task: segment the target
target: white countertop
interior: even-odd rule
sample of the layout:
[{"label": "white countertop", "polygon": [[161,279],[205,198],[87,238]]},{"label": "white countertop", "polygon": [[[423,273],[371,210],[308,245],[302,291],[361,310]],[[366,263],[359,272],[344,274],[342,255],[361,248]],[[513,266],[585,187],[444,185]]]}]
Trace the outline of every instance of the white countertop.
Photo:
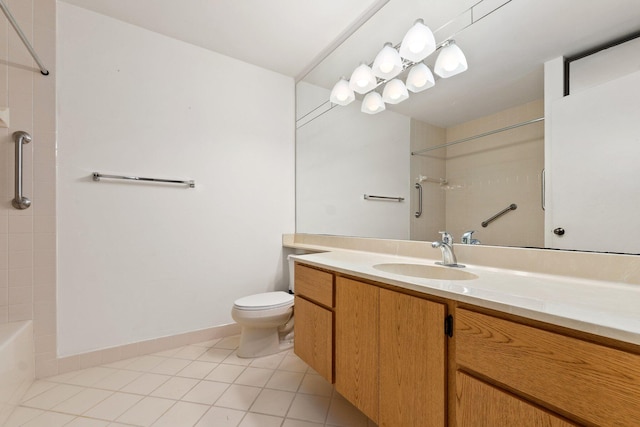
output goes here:
[{"label": "white countertop", "polygon": [[500,311],[573,329],[640,345],[640,285],[582,279],[495,268],[467,265],[463,270],[477,275],[478,279],[466,280],[438,280],[388,273],[373,268],[375,264],[390,263],[400,263],[434,265],[433,261],[417,258],[412,258],[366,252],[336,250],[329,252],[292,256],[297,260],[306,264],[328,269],[345,274],[371,280]]}]

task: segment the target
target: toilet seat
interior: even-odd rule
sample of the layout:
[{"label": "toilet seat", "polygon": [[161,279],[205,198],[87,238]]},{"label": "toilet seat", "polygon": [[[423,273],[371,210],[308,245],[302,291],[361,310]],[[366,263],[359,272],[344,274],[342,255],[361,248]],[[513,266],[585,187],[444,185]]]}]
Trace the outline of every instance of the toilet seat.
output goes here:
[{"label": "toilet seat", "polygon": [[293,305],[294,299],[293,295],[287,293],[282,291],[278,291],[274,292],[270,292],[251,295],[239,299],[234,302],[234,308],[245,311],[253,311],[285,307]]}]

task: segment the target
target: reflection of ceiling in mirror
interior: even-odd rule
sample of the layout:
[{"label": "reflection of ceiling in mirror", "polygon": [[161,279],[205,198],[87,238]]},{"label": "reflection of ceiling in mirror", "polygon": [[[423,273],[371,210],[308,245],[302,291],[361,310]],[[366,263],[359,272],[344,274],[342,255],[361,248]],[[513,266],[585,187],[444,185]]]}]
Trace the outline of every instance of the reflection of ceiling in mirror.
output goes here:
[{"label": "reflection of ceiling in mirror", "polygon": [[[479,2],[475,0],[450,2],[439,0],[392,0],[305,77],[304,81],[330,89],[341,76],[349,77],[353,69],[362,61],[371,62],[385,42],[399,43],[407,30],[417,18],[422,18],[435,34],[437,42],[441,42],[471,22],[471,15],[465,11],[475,4],[473,25],[459,32],[455,38],[467,57],[469,68],[466,72],[448,79],[438,79],[434,87],[388,109],[401,113],[438,126],[446,127],[541,98],[543,91],[543,63],[555,57],[572,55],[615,39],[640,29],[640,0],[535,0],[507,0]],[[483,3],[491,4],[490,10],[503,3],[508,3],[484,19],[478,19],[487,9]],[[432,67],[436,56],[432,54],[425,62]]]}]

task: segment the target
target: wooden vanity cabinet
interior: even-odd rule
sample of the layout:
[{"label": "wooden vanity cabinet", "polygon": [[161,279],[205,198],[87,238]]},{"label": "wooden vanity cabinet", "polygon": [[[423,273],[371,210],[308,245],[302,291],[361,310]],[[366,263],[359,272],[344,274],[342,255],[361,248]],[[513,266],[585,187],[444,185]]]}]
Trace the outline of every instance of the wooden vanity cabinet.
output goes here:
[{"label": "wooden vanity cabinet", "polygon": [[[458,426],[516,425],[520,426],[571,425],[566,419],[581,425],[614,426],[640,426],[640,355],[592,342],[467,309],[457,308],[454,315],[455,359],[459,369],[456,375],[457,402],[456,417]],[[510,411],[509,418],[496,418],[502,409]],[[496,423],[496,419],[510,419],[509,424]]]},{"label": "wooden vanity cabinet", "polygon": [[440,427],[445,426],[446,398],[446,336],[444,332],[445,305],[344,277],[338,277],[336,283],[335,374],[336,390],[381,427],[403,426]]},{"label": "wooden vanity cabinet", "polygon": [[308,267],[295,263],[295,294],[294,309],[295,313],[294,334],[294,352],[311,367],[330,383],[334,383],[333,368],[333,337],[334,275],[328,272]]}]

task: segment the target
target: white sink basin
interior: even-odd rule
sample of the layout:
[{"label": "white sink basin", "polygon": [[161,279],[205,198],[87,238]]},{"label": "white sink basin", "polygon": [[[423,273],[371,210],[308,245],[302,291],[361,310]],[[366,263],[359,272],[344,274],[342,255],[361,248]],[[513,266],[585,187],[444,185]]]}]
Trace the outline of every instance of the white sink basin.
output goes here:
[{"label": "white sink basin", "polygon": [[479,277],[472,273],[456,268],[417,264],[388,263],[374,265],[373,268],[385,272],[401,275],[440,280],[471,280],[476,279]]}]

